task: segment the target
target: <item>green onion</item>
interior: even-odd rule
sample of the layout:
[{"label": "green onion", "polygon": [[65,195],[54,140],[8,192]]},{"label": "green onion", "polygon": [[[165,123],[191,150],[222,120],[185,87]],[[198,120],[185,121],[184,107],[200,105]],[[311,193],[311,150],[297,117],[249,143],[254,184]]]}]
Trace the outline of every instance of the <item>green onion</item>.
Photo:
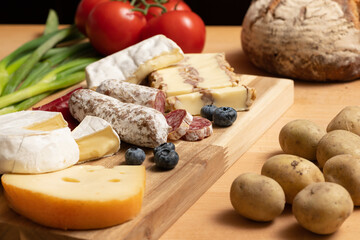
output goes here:
[{"label": "green onion", "polygon": [[46,22],[44,33],[45,34],[51,33],[56,31],[58,28],[59,24],[59,20],[56,12],[52,9],[50,9],[49,12]]},{"label": "green onion", "polygon": [[[69,28],[64,29],[54,32],[55,34],[53,36],[48,39],[33,52],[28,59],[20,68],[15,71],[10,80],[4,89],[2,95],[5,95],[14,92],[18,86],[22,81],[29,73],[34,66],[41,58],[43,54],[68,36],[74,31],[74,26]],[[43,35],[45,36],[49,35],[48,33],[47,35]]]},{"label": "green onion", "polygon": [[[72,61],[65,63],[64,64],[59,66],[48,73],[38,82],[41,83],[47,83],[57,80],[57,74],[58,74],[64,71],[64,72],[73,68],[77,68],[77,70],[84,70],[87,65],[97,60],[96,58],[86,58],[82,59],[76,59]],[[63,73],[61,77],[64,77],[64,73]]]},{"label": "green onion", "polygon": [[13,105],[0,109],[0,115],[6,114],[10,113],[24,110],[29,109],[29,108],[45,98],[55,92],[53,91],[49,91],[35,96],[27,99],[17,104]]},{"label": "green onion", "polygon": [[13,104],[24,100],[32,97],[46,92],[51,91],[62,89],[76,84],[82,81],[85,77],[84,71],[80,71],[69,75],[55,81],[47,82],[40,82],[32,86],[25,88],[4,96],[0,97],[0,108],[6,107]]},{"label": "green onion", "polygon": [[[52,67],[56,67],[56,65],[63,62],[68,59],[71,59],[71,57],[78,53],[92,49],[91,44],[87,42],[88,43],[83,43],[77,44],[70,46],[61,48],[61,50],[57,54],[50,57],[42,62],[38,63],[28,76],[19,87],[18,89],[23,89],[31,85],[36,83],[41,80],[44,76],[46,74],[50,72]],[[85,62],[92,63],[88,61],[87,61]]]},{"label": "green onion", "polygon": [[54,33],[47,34],[35,39],[28,42],[27,42],[8,55],[0,61],[0,97],[2,93],[4,88],[8,82],[9,80],[10,75],[6,69],[11,62],[22,56],[27,53],[29,53],[33,50],[38,47],[49,39],[57,33],[58,32],[52,32]]}]

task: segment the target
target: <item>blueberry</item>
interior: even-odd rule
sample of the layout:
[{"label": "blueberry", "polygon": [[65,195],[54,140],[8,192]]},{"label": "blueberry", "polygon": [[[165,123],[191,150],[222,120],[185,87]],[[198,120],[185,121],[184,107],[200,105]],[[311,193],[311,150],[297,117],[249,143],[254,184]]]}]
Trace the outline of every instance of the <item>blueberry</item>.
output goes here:
[{"label": "blueberry", "polygon": [[125,160],[126,164],[131,165],[141,165],[144,161],[146,156],[144,151],[141,149],[136,147],[132,147],[128,149],[125,154]]},{"label": "blueberry", "polygon": [[213,118],[214,124],[220,127],[227,127],[232,125],[235,121],[237,117],[237,113],[235,109],[230,107],[219,107],[214,111]]},{"label": "blueberry", "polygon": [[175,150],[175,145],[171,142],[167,142],[165,143],[164,143],[154,148],[153,151],[153,152],[155,156],[156,152],[160,150],[160,149],[164,149],[164,148],[172,150]]},{"label": "blueberry", "polygon": [[214,111],[218,108],[214,105],[206,105],[202,107],[200,113],[201,116],[211,121],[213,120],[213,115]]},{"label": "blueberry", "polygon": [[154,157],[154,161],[156,166],[162,169],[168,170],[172,169],[177,165],[179,158],[179,157],[176,151],[170,149],[164,148],[157,151]]}]

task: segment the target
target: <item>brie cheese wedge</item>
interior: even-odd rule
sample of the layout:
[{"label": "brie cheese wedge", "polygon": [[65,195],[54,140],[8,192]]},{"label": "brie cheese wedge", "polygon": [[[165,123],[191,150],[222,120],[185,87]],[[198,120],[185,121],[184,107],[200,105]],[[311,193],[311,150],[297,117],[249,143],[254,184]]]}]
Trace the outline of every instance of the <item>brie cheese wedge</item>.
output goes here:
[{"label": "brie cheese wedge", "polygon": [[83,162],[96,159],[103,157],[110,156],[116,153],[120,148],[120,139],[118,135],[107,121],[95,116],[86,116],[76,128],[72,131],[72,135],[79,147],[80,153],[80,157],[79,162]]},{"label": "brie cheese wedge", "polygon": [[144,80],[148,74],[155,70],[172,65],[180,61],[184,58],[183,50],[173,41],[163,35],[156,35],[120,51],[101,59],[87,66],[85,70],[87,86],[93,89],[100,85],[101,82],[108,79],[116,79],[120,81],[126,81],[138,84]]},{"label": "brie cheese wedge", "polygon": [[61,113],[57,112],[37,111],[21,111],[0,116],[0,173],[41,173],[54,171],[66,168],[77,163],[79,159],[79,149],[71,134],[71,130],[67,127],[67,123],[64,119]]}]

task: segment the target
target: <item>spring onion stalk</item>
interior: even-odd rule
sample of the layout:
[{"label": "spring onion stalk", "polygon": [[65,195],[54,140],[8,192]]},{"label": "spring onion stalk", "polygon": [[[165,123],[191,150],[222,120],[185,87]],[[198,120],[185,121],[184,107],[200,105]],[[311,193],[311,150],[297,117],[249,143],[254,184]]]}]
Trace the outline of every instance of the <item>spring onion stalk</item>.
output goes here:
[{"label": "spring onion stalk", "polygon": [[62,89],[76,84],[82,81],[85,77],[84,71],[78,71],[80,72],[73,73],[55,81],[47,82],[40,82],[27,88],[20,90],[4,96],[0,97],[0,108],[3,108],[13,104],[24,100],[32,97],[46,92],[51,91]]},{"label": "spring onion stalk", "polygon": [[6,71],[7,71],[9,75],[13,74],[21,65],[25,63],[25,61],[29,58],[30,54],[26,54],[21,57],[20,57],[11,63],[6,67]]},{"label": "spring onion stalk", "polygon": [[[76,69],[79,70],[84,70],[87,65],[97,60],[97,58],[86,58],[82,59],[76,59],[72,61],[66,63],[57,67],[45,75],[39,82],[40,83],[48,83],[58,79],[57,74],[58,74],[67,70],[69,70],[80,66],[81,67]],[[61,78],[65,75],[63,74],[62,74]]]},{"label": "spring onion stalk", "polygon": [[44,34],[48,34],[54,32],[58,29],[59,25],[59,20],[56,12],[52,9],[50,9],[48,15],[46,22],[44,33]]},{"label": "spring onion stalk", "polygon": [[37,103],[53,93],[55,92],[53,91],[49,91],[35,96],[22,101],[22,102],[16,104],[0,109],[0,115],[6,114],[10,113],[24,110],[28,109]]},{"label": "spring onion stalk", "polygon": [[49,59],[43,60],[48,62],[53,66],[65,60],[65,59],[75,55],[77,53],[81,52],[85,50],[88,51],[93,48],[90,46],[92,45],[88,42],[86,42],[84,43],[76,44],[66,47],[63,48],[61,52],[59,52],[55,55],[48,58]]},{"label": "spring onion stalk", "polygon": [[18,90],[23,89],[32,85],[35,84],[42,79],[45,75],[46,74],[51,71],[51,66],[49,62],[43,62],[36,64],[33,70],[31,71],[27,77],[19,87]]},{"label": "spring onion stalk", "polygon": [[21,56],[32,51],[41,45],[56,34],[58,33],[56,32],[52,32],[54,33],[47,34],[35,39],[25,43],[1,60],[0,61],[0,97],[2,93],[4,88],[8,82],[10,78],[10,75],[6,69],[9,64]]},{"label": "spring onion stalk", "polygon": [[[29,73],[36,63],[40,60],[44,53],[53,47],[68,36],[74,31],[74,27],[70,27],[70,28],[63,29],[58,31],[41,45],[33,52],[32,53],[28,59],[20,68],[15,71],[8,83],[5,87],[3,91],[2,95],[6,95],[15,91],[18,86],[22,81]],[[43,35],[45,36],[49,35],[48,33],[47,35]]]},{"label": "spring onion stalk", "polygon": [[[51,57],[41,62],[36,65],[35,66],[34,70],[31,71],[28,76],[19,87],[18,89],[23,89],[31,85],[36,83],[41,80],[44,76],[50,72],[52,68],[56,67],[57,64],[61,63],[70,58],[77,53],[85,50],[87,51],[92,48],[91,47],[90,43],[80,43],[82,44],[78,44],[67,47],[62,48],[60,52],[58,52],[58,54]],[[87,61],[85,61],[89,63],[91,62]],[[72,67],[72,65],[69,66]],[[60,71],[62,71],[61,68]],[[75,64],[77,63],[72,63]]]}]

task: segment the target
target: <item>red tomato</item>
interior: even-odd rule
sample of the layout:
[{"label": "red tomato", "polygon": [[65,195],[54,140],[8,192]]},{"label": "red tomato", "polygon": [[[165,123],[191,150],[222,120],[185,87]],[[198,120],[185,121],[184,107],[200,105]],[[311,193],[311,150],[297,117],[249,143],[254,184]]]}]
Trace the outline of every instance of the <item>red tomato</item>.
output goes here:
[{"label": "red tomato", "polygon": [[[171,11],[177,10],[178,11],[191,11],[191,9],[184,1],[180,0],[169,0],[169,1],[163,4],[162,5],[166,8],[168,12]],[[147,21],[148,21],[153,18],[156,17],[160,16],[162,13],[162,8],[158,7],[150,7],[148,10],[146,17]],[[152,0],[146,2],[150,3],[154,3],[154,1]]]},{"label": "red tomato", "polygon": [[198,53],[202,52],[205,42],[205,38],[206,32],[205,25],[201,18],[195,13],[190,11],[171,11],[165,13],[158,17],[151,19],[147,24],[142,33],[142,40],[158,34],[162,34],[166,36],[176,42],[182,49],[186,53]]},{"label": "red tomato", "polygon": [[139,12],[132,11],[133,7],[128,2],[112,1],[107,1],[109,2],[102,3],[96,6],[90,13],[86,25],[86,32],[94,48],[102,54],[107,55],[114,53],[135,44],[141,40],[141,32],[146,24],[145,16]]},{"label": "red tomato", "polygon": [[75,16],[75,23],[78,29],[84,34],[86,34],[85,27],[88,16],[91,10],[97,5],[101,3],[109,1],[110,0],[82,0],[77,7],[76,13]]}]

